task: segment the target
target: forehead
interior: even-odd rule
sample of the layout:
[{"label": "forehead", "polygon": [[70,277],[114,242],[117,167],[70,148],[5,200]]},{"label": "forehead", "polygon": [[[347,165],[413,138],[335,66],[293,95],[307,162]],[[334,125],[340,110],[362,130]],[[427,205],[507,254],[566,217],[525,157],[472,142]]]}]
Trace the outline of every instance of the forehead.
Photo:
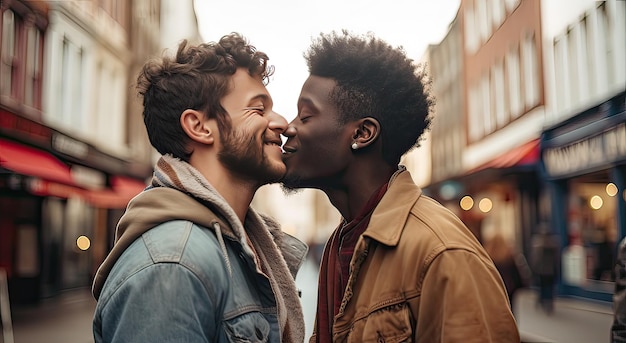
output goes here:
[{"label": "forehead", "polygon": [[231,77],[230,88],[229,92],[223,101],[229,102],[229,101],[237,101],[246,102],[258,99],[263,100],[272,100],[266,87],[263,83],[263,78],[259,75],[255,75],[253,76],[249,74],[247,69],[243,68],[238,68],[235,73]]},{"label": "forehead", "polygon": [[336,85],[336,81],[331,78],[310,75],[303,85],[299,100],[299,101],[310,102],[316,106],[326,106],[330,105],[330,96],[332,91]]}]

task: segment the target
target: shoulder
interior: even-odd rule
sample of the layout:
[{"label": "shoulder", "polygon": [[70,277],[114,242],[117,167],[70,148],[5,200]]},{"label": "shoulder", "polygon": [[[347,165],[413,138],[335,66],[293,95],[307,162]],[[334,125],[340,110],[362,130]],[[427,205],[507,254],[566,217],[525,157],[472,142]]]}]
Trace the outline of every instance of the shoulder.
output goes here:
[{"label": "shoulder", "polygon": [[432,244],[438,246],[443,250],[450,249],[457,249],[461,248],[471,251],[479,250],[484,251],[482,246],[474,235],[464,223],[453,213],[448,209],[436,201],[429,197],[422,195],[411,209],[410,216],[405,229],[409,233],[405,235],[407,239],[413,238],[413,240],[424,240],[428,241]]},{"label": "shoulder", "polygon": [[[134,244],[143,244],[154,263],[167,262],[181,263],[185,254],[200,257],[213,258],[222,253],[219,244],[215,235],[211,229],[202,227],[190,221],[182,220],[176,220],[163,223],[144,233]],[[200,254],[205,256],[196,256]]]},{"label": "shoulder", "polygon": [[422,195],[413,206],[403,232],[399,245],[406,253],[423,262],[426,268],[437,258],[443,254],[450,254],[449,258],[466,258],[470,256],[483,264],[493,266],[493,263],[476,237],[455,214],[434,200],[426,196]]},{"label": "shoulder", "polygon": [[160,224],[146,232],[129,246],[116,262],[106,281],[105,288],[114,289],[127,282],[135,282],[143,279],[136,276],[148,273],[158,273],[159,268],[153,267],[166,264],[171,268],[180,270],[184,275],[197,279],[208,288],[215,288],[214,284],[228,281],[224,254],[214,234],[209,229],[201,227],[188,221],[177,220]]}]

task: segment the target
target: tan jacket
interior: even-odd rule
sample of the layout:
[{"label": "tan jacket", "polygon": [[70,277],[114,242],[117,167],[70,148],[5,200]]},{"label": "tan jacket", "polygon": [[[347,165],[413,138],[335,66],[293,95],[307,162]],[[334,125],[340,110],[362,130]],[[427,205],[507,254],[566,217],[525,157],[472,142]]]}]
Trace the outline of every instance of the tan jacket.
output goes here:
[{"label": "tan jacket", "polygon": [[[501,278],[493,263],[475,237],[455,215],[435,201],[423,195],[420,189],[414,184],[408,171],[403,171],[391,180],[388,190],[373,213],[368,227],[357,243],[351,263],[351,273],[338,315],[334,319],[332,342],[520,342],[518,330],[510,308],[506,292]],[[321,268],[322,273],[329,270],[324,257]],[[314,333],[311,342],[317,341]]]}]

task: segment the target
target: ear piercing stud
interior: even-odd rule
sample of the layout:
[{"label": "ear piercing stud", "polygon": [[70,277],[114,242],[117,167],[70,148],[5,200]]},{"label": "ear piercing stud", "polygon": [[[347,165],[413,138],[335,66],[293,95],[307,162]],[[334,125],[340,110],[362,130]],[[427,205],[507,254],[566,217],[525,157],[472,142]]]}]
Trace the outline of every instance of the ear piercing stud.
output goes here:
[{"label": "ear piercing stud", "polygon": [[351,146],[352,149],[354,150],[358,149],[358,144],[355,142],[353,142]]}]

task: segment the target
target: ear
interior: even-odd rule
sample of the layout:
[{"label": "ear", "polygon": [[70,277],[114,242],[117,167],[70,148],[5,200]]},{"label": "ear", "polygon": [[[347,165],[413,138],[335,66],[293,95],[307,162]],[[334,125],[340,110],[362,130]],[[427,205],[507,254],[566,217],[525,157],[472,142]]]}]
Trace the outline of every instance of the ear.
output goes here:
[{"label": "ear", "polygon": [[381,127],[379,121],[376,119],[371,117],[367,117],[359,120],[353,136],[353,141],[360,147],[358,148],[363,148],[373,144],[381,134]]},{"label": "ear", "polygon": [[192,141],[199,142],[205,144],[214,144],[215,136],[205,117],[204,113],[196,110],[188,109],[180,115],[180,123],[183,130]]}]

